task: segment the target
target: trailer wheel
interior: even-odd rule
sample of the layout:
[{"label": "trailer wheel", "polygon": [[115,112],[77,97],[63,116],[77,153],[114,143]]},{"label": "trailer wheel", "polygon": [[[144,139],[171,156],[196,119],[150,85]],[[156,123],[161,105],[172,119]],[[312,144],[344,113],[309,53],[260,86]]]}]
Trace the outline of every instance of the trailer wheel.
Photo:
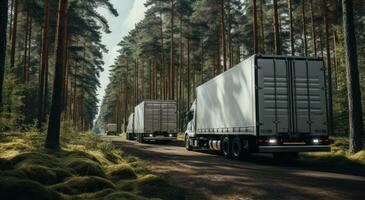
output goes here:
[{"label": "trailer wheel", "polygon": [[239,160],[243,158],[245,153],[241,139],[239,136],[237,136],[233,138],[232,143],[232,156],[235,160]]},{"label": "trailer wheel", "polygon": [[188,135],[189,134],[185,134],[185,146],[186,150],[191,151],[193,150],[193,148],[190,143],[190,139]]},{"label": "trailer wheel", "polygon": [[138,134],[137,139],[139,143],[144,143],[144,141],[143,134]]},{"label": "trailer wheel", "polygon": [[229,136],[227,136],[223,138],[221,145],[221,152],[224,157],[228,159],[231,157],[231,149],[232,149],[231,147],[232,143],[231,145],[231,140]]}]

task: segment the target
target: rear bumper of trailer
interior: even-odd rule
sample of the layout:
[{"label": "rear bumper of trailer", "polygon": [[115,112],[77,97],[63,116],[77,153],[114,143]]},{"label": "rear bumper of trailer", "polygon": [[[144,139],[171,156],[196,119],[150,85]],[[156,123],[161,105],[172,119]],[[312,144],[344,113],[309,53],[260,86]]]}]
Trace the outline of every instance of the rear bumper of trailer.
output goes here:
[{"label": "rear bumper of trailer", "polygon": [[310,145],[312,146],[304,145],[296,146],[259,146],[259,152],[264,153],[269,153],[288,152],[329,152],[331,149],[329,145]]},{"label": "rear bumper of trailer", "polygon": [[147,141],[175,141],[178,139],[175,137],[169,137],[158,136],[154,137],[144,137],[143,139]]}]

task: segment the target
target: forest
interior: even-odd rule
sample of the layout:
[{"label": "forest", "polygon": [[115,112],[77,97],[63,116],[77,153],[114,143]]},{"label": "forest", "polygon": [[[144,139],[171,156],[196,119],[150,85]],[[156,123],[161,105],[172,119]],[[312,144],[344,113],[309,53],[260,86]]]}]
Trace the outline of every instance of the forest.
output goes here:
[{"label": "forest", "polygon": [[[52,95],[60,101],[54,105],[63,111],[62,121],[73,120],[75,127],[86,130],[91,129],[97,112],[98,99],[96,97],[96,92],[99,85],[99,75],[103,70],[102,53],[108,51],[101,42],[101,32],[110,32],[107,20],[95,11],[100,6],[106,7],[113,15],[118,16],[117,12],[108,0],[84,1],[71,1],[67,7],[67,0],[65,3],[63,21],[59,21],[60,16],[55,15],[60,8],[57,1],[13,0],[8,2],[2,0],[1,25],[9,24],[1,30],[1,39],[7,39],[6,51],[1,52],[6,54],[6,60],[2,57],[1,72],[1,107],[0,126],[1,131],[7,131],[16,129],[25,130],[30,127],[45,128],[52,106]],[[53,87],[55,74],[60,72],[54,70],[56,65],[62,65],[62,87],[57,89]],[[62,46],[57,42],[62,42],[63,48],[56,51],[56,47]],[[58,30],[62,24],[63,38]],[[2,16],[8,12],[9,16]]]},{"label": "forest", "polygon": [[[126,35],[120,34],[117,56],[113,65],[107,67],[105,55],[114,54],[105,42],[105,35],[111,33],[110,17],[116,18],[125,11],[120,7],[129,3],[110,0],[0,0],[0,199],[60,200],[77,199],[111,200],[116,199],[255,199],[364,199],[365,173],[364,127],[365,91],[365,2],[361,0],[144,0],[145,15]],[[293,113],[297,108],[289,104],[297,90],[295,73],[286,73],[287,122],[287,139],[276,130],[259,136],[260,122],[248,127],[238,127],[238,135],[232,127],[224,127],[216,134],[202,134],[190,137],[185,131],[197,112],[194,106],[194,114],[190,109],[198,95],[196,88],[231,69],[254,55],[268,55],[292,60],[301,59],[306,61],[306,98],[309,133],[293,133]],[[152,133],[140,132],[137,141],[131,141],[127,132],[128,119],[137,105],[146,100],[166,100],[173,105],[173,119],[177,115],[173,132],[158,130]],[[317,122],[321,130],[311,131],[311,89],[318,91],[321,120]],[[308,59],[315,60],[318,65],[315,85],[310,89]],[[103,72],[110,69],[110,75],[104,98],[99,98]],[[108,125],[116,126],[116,135],[108,135]],[[259,85],[251,82],[253,92],[260,90]],[[251,64],[252,72],[261,67]],[[222,94],[235,93],[225,88]],[[224,111],[228,107],[217,100]],[[156,141],[160,133],[165,141]],[[100,7],[110,15],[101,14]],[[229,112],[242,105],[235,104]],[[145,143],[144,136],[153,140]],[[210,102],[213,95],[206,95]],[[133,4],[141,0],[128,1]],[[226,158],[218,158],[219,153]],[[273,153],[272,159],[266,156]]]},{"label": "forest", "polygon": [[[107,20],[95,10],[99,7],[106,7],[112,15],[118,16],[117,11],[108,0],[80,1],[64,1],[12,0],[2,3],[2,29],[0,38],[2,39],[1,76],[1,132],[14,129],[25,130],[30,127],[45,128],[50,124],[48,131],[57,133],[59,128],[57,121],[70,122],[76,130],[85,131],[93,129],[97,131],[103,130],[106,123],[117,123],[120,132],[124,129],[128,116],[136,105],[145,99],[163,99],[176,100],[178,104],[178,126],[181,131],[186,127],[185,114],[195,97],[195,88],[254,54],[305,56],[312,57],[323,57],[326,64],[328,107],[333,135],[348,135],[355,127],[348,121],[361,115],[363,101],[356,105],[356,99],[362,96],[348,94],[348,79],[354,79],[355,89],[351,93],[364,91],[365,66],[364,3],[355,0],[348,10],[352,17],[350,22],[354,35],[350,41],[355,41],[355,52],[348,55],[357,62],[352,67],[355,74],[348,78],[346,67],[347,58],[346,39],[343,23],[344,16],[339,18],[339,13],[343,13],[343,3],[336,0],[315,1],[283,0],[256,0],[250,1],[230,0],[226,1],[204,0],[149,0],[144,4],[147,8],[144,19],[119,42],[119,54],[111,70],[110,82],[98,113],[97,89],[100,85],[98,77],[103,70],[103,53],[108,51],[101,42],[101,32],[110,32]],[[347,96],[353,96],[355,104],[350,113]],[[59,16],[51,15],[59,10]]]}]

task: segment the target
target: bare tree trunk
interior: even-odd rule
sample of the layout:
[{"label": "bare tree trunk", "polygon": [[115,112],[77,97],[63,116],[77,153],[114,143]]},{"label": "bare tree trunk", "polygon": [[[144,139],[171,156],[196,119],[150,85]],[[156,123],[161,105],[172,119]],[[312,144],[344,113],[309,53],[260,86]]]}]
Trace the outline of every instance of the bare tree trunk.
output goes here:
[{"label": "bare tree trunk", "polygon": [[277,0],[273,0],[273,9],[274,27],[274,40],[275,54],[277,55],[281,55],[281,51],[280,36],[279,22],[278,9]]},{"label": "bare tree trunk", "polygon": [[264,1],[262,0],[260,0],[260,14],[261,30],[261,53],[264,54],[265,54],[265,34],[264,19],[264,15],[263,11]]},{"label": "bare tree trunk", "polygon": [[26,81],[26,75],[27,67],[28,45],[29,28],[29,21],[30,19],[29,6],[26,11],[26,16],[25,31],[24,46],[24,50],[23,67],[23,82],[25,85]]},{"label": "bare tree trunk", "polygon": [[363,116],[361,100],[361,92],[360,87],[358,66],[357,47],[353,15],[353,0],[342,0],[343,16],[343,26],[345,42],[345,47],[347,78],[348,97],[349,111],[350,145],[350,152],[355,153],[363,149],[364,129]]},{"label": "bare tree trunk", "polygon": [[253,0],[253,30],[253,46],[254,54],[258,54],[259,53],[258,40],[258,33],[257,16],[257,4],[256,0]]},{"label": "bare tree trunk", "polygon": [[308,56],[308,49],[307,38],[306,23],[305,6],[305,0],[303,0],[301,1],[302,13],[302,24],[303,34],[304,51],[304,56]]},{"label": "bare tree trunk", "polygon": [[228,32],[228,49],[229,53],[228,56],[229,64],[229,68],[232,68],[233,66],[233,55],[232,51],[233,47],[232,42],[232,37],[231,33],[232,27],[232,23],[231,6],[231,1],[229,1],[228,4],[229,5],[228,10],[228,29],[227,34]]},{"label": "bare tree trunk", "polygon": [[38,128],[41,128],[42,124],[45,120],[44,113],[45,113],[44,106],[44,93],[46,88],[45,85],[45,79],[47,75],[46,73],[48,66],[48,58],[49,38],[49,14],[50,4],[49,0],[45,0],[44,11],[44,19],[43,24],[44,22],[43,29],[42,42],[41,67],[39,73],[40,81],[38,87]]},{"label": "bare tree trunk", "polygon": [[187,65],[187,104],[190,105],[190,100],[191,92],[190,87],[191,89],[190,82],[190,38],[188,38],[187,43],[187,57],[188,55],[187,62],[188,62]]},{"label": "bare tree trunk", "polygon": [[171,6],[170,27],[170,65],[169,74],[170,72],[169,79],[169,98],[170,100],[174,100],[175,98],[175,93],[174,88],[175,90],[174,79],[174,2],[175,2],[174,0],[170,0]]},{"label": "bare tree trunk", "polygon": [[222,43],[221,42],[220,32],[218,28],[217,31],[217,55],[215,56],[216,58],[216,65],[214,66],[213,73],[213,77],[214,77],[218,74],[219,74],[218,70],[219,71],[221,67],[221,50],[220,52],[221,47],[220,47]]},{"label": "bare tree trunk", "polygon": [[50,115],[49,120],[47,135],[45,147],[51,149],[58,149],[59,147],[60,127],[62,107],[62,96],[63,78],[63,74],[64,58],[63,60],[65,44],[64,40],[66,40],[66,29],[67,23],[66,25],[67,19],[66,21],[68,6],[68,0],[60,0],[59,3],[58,13],[57,28],[56,46],[55,51],[56,49],[55,56],[55,68],[53,88],[52,102]]},{"label": "bare tree trunk", "polygon": [[7,42],[7,32],[8,12],[8,2],[7,0],[0,3],[0,113],[2,112],[3,100],[2,102],[3,94],[3,86],[5,67],[6,50]]},{"label": "bare tree trunk", "polygon": [[311,19],[312,35],[312,44],[313,52],[313,56],[317,56],[317,43],[316,39],[317,41],[315,26],[314,15],[314,11],[313,0],[310,0],[310,5]]},{"label": "bare tree trunk", "polygon": [[337,60],[337,35],[336,31],[333,31],[333,60],[334,76],[334,83],[336,89],[337,87]]},{"label": "bare tree trunk", "polygon": [[325,4],[324,13],[324,17],[325,37],[326,47],[327,69],[328,75],[327,79],[328,85],[328,116],[329,120],[328,122],[329,132],[332,133],[333,133],[333,102],[332,98],[333,94],[332,87],[333,89],[332,79],[332,75],[331,56],[330,47],[329,36],[328,17],[328,12]]},{"label": "bare tree trunk", "polygon": [[30,79],[29,74],[31,59],[31,53],[32,37],[32,23],[33,21],[31,17],[30,18],[29,24],[28,39],[28,54],[27,59],[28,57],[27,63],[26,70],[26,74],[25,78],[27,84],[28,83]]},{"label": "bare tree trunk", "polygon": [[10,61],[10,67],[11,69],[14,68],[15,64],[15,58],[16,44],[17,36],[16,38],[17,33],[17,29],[18,15],[18,0],[14,0],[14,12],[13,21],[14,19],[12,30],[12,34],[11,39],[12,37],[11,44]]},{"label": "bare tree trunk", "polygon": [[181,118],[181,112],[182,92],[182,88],[183,66],[184,57],[183,44],[183,27],[182,16],[180,16],[180,58],[179,75],[179,87],[178,92],[179,90],[178,97],[178,129],[181,130],[181,122],[180,124]]},{"label": "bare tree trunk", "polygon": [[291,56],[294,56],[295,55],[294,42],[293,24],[293,15],[292,0],[288,0],[288,4],[289,18],[289,28],[290,46],[290,50]]},{"label": "bare tree trunk", "polygon": [[163,28],[162,13],[160,13],[160,36],[161,56],[160,61],[161,63],[160,68],[161,66],[160,77],[160,97],[161,99],[165,99],[165,89],[164,85],[165,81],[164,82],[165,76],[164,58],[164,45],[163,32]]},{"label": "bare tree trunk", "polygon": [[221,23],[221,38],[223,54],[223,70],[225,71],[227,70],[226,55],[226,47],[225,30],[225,15],[224,0],[221,0],[220,3],[220,7]]},{"label": "bare tree trunk", "polygon": [[[9,27],[9,41],[13,40],[12,39],[12,26],[13,22],[14,10],[14,1],[16,0],[11,0],[10,14]],[[3,12],[4,14],[8,12],[8,8],[6,12]],[[6,6],[8,7],[8,3]]]}]

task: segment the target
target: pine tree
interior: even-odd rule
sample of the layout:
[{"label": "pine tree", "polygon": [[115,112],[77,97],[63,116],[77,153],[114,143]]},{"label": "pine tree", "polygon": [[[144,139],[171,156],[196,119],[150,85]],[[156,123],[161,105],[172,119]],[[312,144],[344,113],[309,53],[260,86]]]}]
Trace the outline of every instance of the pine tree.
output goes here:
[{"label": "pine tree", "polygon": [[3,96],[3,85],[5,69],[5,59],[6,53],[7,39],[7,35],[8,11],[8,2],[7,0],[0,2],[0,114],[2,110],[3,100],[2,102]]},{"label": "pine tree", "polygon": [[363,149],[364,129],[363,116],[361,100],[360,82],[359,79],[358,65],[357,48],[353,12],[353,0],[342,0],[343,14],[343,28],[345,41],[345,49],[346,57],[345,55],[346,64],[347,78],[348,98],[349,114],[350,136],[350,147],[349,149],[351,153],[355,153]]},{"label": "pine tree", "polygon": [[67,35],[66,30],[67,22],[66,17],[67,19],[68,5],[68,0],[60,0],[59,4],[57,26],[56,49],[55,68],[54,76],[55,75],[53,86],[53,90],[51,110],[49,121],[46,141],[45,146],[46,148],[55,149],[59,148],[60,127],[61,119],[62,105],[62,101],[63,69],[65,60],[63,56],[64,56],[65,41]]}]

